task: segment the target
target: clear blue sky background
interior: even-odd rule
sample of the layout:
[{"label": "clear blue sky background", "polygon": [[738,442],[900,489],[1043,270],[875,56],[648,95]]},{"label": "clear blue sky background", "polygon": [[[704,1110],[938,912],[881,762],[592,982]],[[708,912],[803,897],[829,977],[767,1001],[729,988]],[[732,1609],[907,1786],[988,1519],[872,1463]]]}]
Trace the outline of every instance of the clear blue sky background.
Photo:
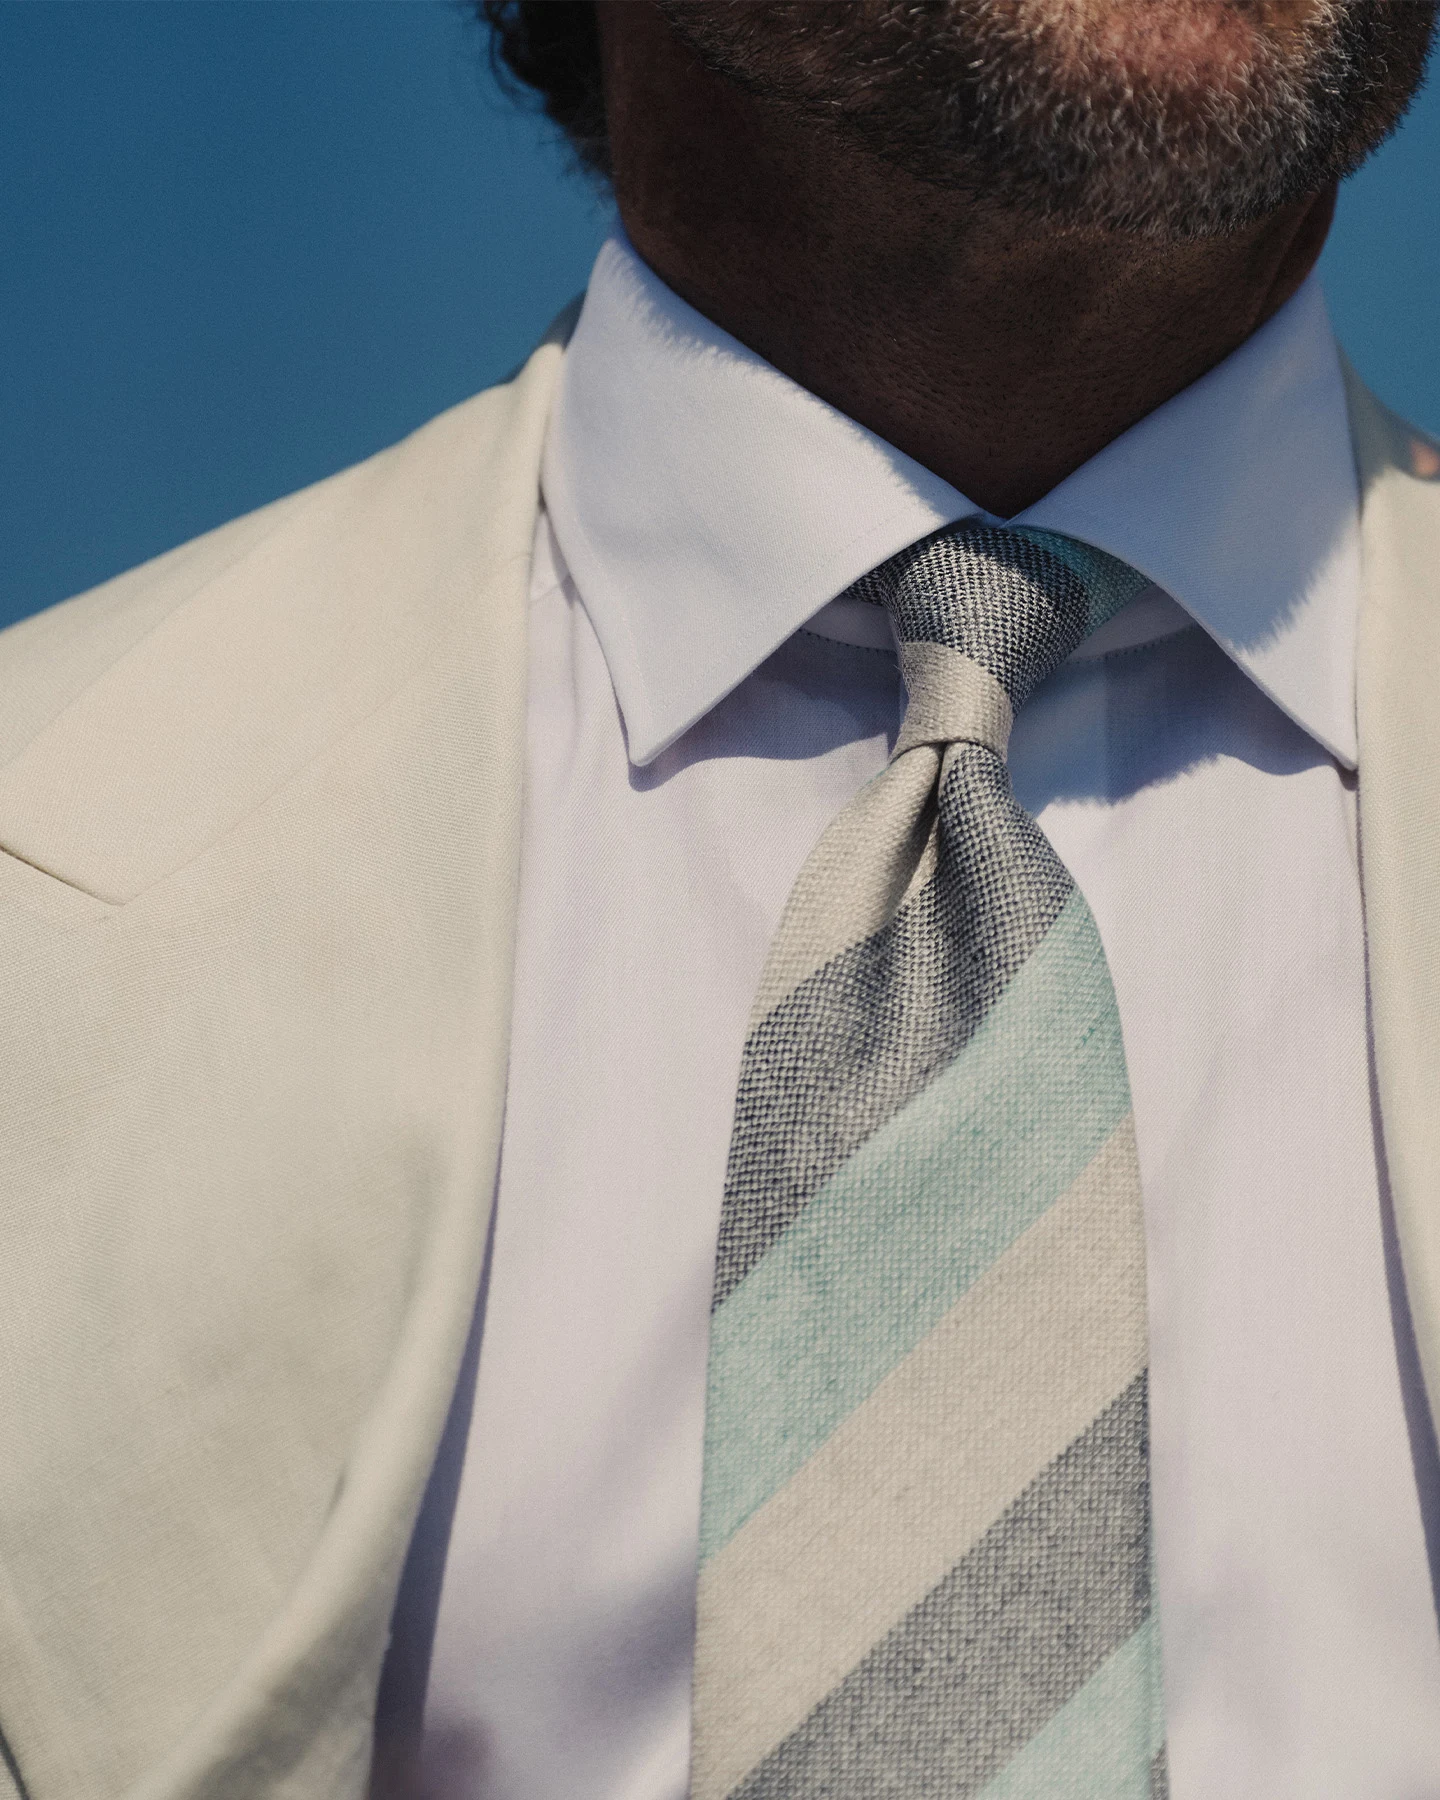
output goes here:
[{"label": "clear blue sky background", "polygon": [[[0,623],[21,616],[380,448],[447,405],[504,375],[584,279],[607,222],[605,205],[573,174],[541,122],[506,103],[488,75],[485,37],[453,0],[0,0]],[[1348,187],[1323,268],[1339,332],[1361,370],[1385,399],[1434,431],[1440,423],[1440,78],[1396,138]]]}]

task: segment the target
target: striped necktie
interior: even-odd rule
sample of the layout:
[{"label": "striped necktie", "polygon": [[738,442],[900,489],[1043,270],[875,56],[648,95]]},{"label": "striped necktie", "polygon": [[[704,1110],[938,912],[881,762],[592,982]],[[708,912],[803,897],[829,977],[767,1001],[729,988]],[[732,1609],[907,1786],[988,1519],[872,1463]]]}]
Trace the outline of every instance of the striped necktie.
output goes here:
[{"label": "striped necktie", "polygon": [[770,952],[744,1050],[720,1232],[711,1324],[696,1655],[692,1800],[962,1800],[1149,1800],[1166,1789],[1158,1643],[1151,1602],[1144,1241],[1128,1082],[1111,979],[1089,909],[1038,826],[1013,798],[1005,758],[1012,717],[1038,683],[1146,584],[1133,569],[1072,539],[968,522],[907,548],[849,590],[889,609],[909,703],[890,764],[827,829],[798,878]]}]

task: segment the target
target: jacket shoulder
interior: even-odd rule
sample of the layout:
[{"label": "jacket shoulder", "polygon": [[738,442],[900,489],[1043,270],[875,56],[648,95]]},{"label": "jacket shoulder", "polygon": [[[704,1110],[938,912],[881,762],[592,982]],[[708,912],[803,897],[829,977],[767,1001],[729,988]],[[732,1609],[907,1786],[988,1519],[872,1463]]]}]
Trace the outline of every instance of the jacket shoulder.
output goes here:
[{"label": "jacket shoulder", "polygon": [[538,505],[540,456],[561,350],[551,337],[512,379],[443,413],[389,449],[0,633],[0,850],[105,901],[124,902],[216,841],[438,658],[443,663],[478,626],[508,644],[505,621],[519,609]]},{"label": "jacket shoulder", "polygon": [[[1440,484],[1440,438],[1408,420],[1389,406],[1364,384],[1350,360],[1342,354],[1341,361],[1351,433],[1363,494],[1392,473],[1410,481],[1426,484]],[[1435,495],[1440,503],[1440,486]]]},{"label": "jacket shoulder", "polygon": [[[192,600],[222,581],[231,597],[243,590],[246,567],[263,551],[293,547],[297,564],[327,538],[338,543],[388,491],[417,478],[422,489],[433,486],[428,471],[458,458],[473,465],[476,449],[501,449],[512,380],[453,406],[394,444],[334,474],[198,536],[96,586],[0,630],[0,767],[6,764],[105,673],[134,652]],[[297,580],[291,595],[303,607],[306,584]],[[272,561],[266,577],[272,584],[279,572]]]},{"label": "jacket shoulder", "polygon": [[192,594],[237,562],[306,499],[309,489],[284,497],[169,550],[94,587],[0,630],[0,765],[8,761],[63,708]]}]

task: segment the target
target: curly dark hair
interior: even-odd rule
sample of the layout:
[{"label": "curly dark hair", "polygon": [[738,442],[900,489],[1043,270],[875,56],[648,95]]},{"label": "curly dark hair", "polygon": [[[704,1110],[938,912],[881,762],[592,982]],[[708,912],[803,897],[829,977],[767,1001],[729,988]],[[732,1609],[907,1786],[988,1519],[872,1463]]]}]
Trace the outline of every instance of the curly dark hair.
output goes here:
[{"label": "curly dark hair", "polygon": [[563,131],[583,168],[608,179],[611,169],[601,75],[599,39],[594,0],[475,0],[478,15],[491,29],[491,58],[498,77],[512,92],[525,87],[539,94],[545,115]]}]

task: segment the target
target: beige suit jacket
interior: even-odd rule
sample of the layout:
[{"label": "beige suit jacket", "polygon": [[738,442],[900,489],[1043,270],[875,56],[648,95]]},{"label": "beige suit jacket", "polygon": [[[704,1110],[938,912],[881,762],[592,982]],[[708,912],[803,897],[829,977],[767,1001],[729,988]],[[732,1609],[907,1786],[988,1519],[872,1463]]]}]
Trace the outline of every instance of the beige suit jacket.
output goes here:
[{"label": "beige suit jacket", "polygon": [[[456,1378],[479,1276],[501,1131],[521,800],[527,589],[541,446],[564,336],[554,332],[514,380],[447,413],[392,450],[0,635],[0,975],[5,1052],[0,1090],[0,1788],[36,1800],[355,1800],[366,1788],[376,1687],[400,1568]],[[1409,1290],[1430,1391],[1440,1397],[1440,454],[1354,384],[1350,404],[1364,491],[1365,600],[1360,643],[1360,817],[1381,1112]]]}]

